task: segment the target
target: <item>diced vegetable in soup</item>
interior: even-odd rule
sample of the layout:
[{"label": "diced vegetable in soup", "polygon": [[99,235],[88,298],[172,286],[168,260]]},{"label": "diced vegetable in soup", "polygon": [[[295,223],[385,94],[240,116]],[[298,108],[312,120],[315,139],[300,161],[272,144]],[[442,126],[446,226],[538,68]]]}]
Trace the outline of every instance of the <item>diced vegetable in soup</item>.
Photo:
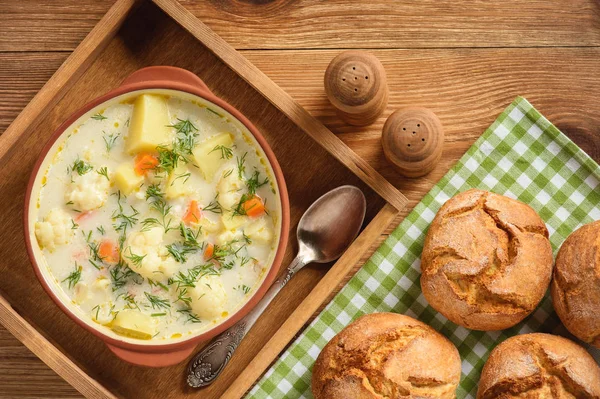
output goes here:
[{"label": "diced vegetable in soup", "polygon": [[137,340],[174,339],[212,328],[233,314],[253,295],[272,263],[279,237],[281,205],[272,171],[262,150],[244,126],[219,107],[198,98],[178,92],[157,90],[122,96],[94,110],[68,129],[49,155],[52,160],[42,179],[44,183],[39,193],[35,234],[50,272],[76,308],[100,326],[124,337]]}]

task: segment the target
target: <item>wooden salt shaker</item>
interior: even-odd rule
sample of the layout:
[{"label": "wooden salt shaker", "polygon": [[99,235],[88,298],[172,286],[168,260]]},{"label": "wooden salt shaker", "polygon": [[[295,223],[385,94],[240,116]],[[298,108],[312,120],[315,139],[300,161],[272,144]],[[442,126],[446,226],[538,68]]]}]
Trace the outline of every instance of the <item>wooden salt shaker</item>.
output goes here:
[{"label": "wooden salt shaker", "polygon": [[351,50],[341,53],[331,61],[325,73],[324,84],[328,99],[337,110],[341,118],[351,125],[362,126],[373,123],[381,114],[387,105],[388,97],[387,81],[385,71],[380,61],[373,55],[364,51]]},{"label": "wooden salt shaker", "polygon": [[420,177],[433,170],[441,157],[444,140],[444,132],[440,121],[436,115],[428,109],[419,107],[409,107],[393,112],[384,124],[382,135],[382,144],[385,157],[394,165],[398,172],[407,177]]}]

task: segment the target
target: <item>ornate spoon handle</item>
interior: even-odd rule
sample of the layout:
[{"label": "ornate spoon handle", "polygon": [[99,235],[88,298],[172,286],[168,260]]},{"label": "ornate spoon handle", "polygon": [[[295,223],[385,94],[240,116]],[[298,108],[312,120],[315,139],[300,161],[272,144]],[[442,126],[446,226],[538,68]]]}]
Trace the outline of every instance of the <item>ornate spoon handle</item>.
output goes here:
[{"label": "ornate spoon handle", "polygon": [[287,283],[293,275],[310,261],[299,254],[290,264],[285,275],[275,281],[258,304],[243,318],[231,327],[216,337],[192,359],[188,367],[188,374],[187,381],[190,386],[196,388],[203,387],[211,384],[222,371],[228,363],[240,343],[247,333],[277,294]]}]

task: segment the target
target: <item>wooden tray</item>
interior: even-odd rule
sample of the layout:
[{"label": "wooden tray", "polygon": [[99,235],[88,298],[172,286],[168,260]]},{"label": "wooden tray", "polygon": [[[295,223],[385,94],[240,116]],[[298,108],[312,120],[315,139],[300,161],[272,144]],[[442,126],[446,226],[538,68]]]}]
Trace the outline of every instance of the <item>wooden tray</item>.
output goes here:
[{"label": "wooden tray", "polygon": [[[31,350],[84,395],[92,397],[179,398],[193,396],[205,398],[238,397],[243,395],[326,300],[330,298],[360,259],[368,255],[375,241],[407,203],[406,198],[266,76],[174,0],[157,0],[150,2],[118,0],[110,10],[0,138],[0,202],[4,210],[0,235],[0,291],[0,322]],[[84,103],[114,88],[133,71],[148,65],[174,65],[193,71],[205,81],[211,90],[245,114],[263,134],[273,149],[283,169],[290,195],[292,230],[306,208],[325,191],[343,184],[354,184],[364,191],[368,205],[365,228],[351,248],[333,265],[309,266],[289,283],[249,333],[225,371],[211,386],[201,391],[188,388],[185,382],[186,362],[169,368],[153,369],[131,366],[112,355],[101,341],[75,324],[55,306],[36,279],[26,254],[22,228],[23,196],[32,166],[49,136],[64,119]],[[292,233],[284,264],[291,260],[296,249],[295,236]]]}]

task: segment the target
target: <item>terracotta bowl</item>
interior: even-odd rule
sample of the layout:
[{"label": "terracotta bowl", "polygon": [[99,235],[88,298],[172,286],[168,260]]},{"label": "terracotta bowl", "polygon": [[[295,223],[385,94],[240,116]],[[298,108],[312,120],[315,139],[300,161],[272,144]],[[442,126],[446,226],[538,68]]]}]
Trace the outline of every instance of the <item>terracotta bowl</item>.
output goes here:
[{"label": "terracotta bowl", "polygon": [[[259,302],[278,274],[287,244],[289,227],[289,201],[283,174],[274,154],[264,138],[248,119],[233,107],[213,94],[202,80],[189,71],[174,67],[156,66],[138,70],[124,80],[119,87],[85,105],[66,120],[54,133],[44,148],[32,171],[28,185],[25,200],[24,225],[25,237],[28,253],[35,272],[43,287],[59,308],[81,326],[102,340],[119,358],[134,364],[153,367],[162,367],[176,364],[187,358],[199,343],[211,339],[231,326],[244,316]],[[85,114],[116,97],[129,93],[149,89],[176,90],[186,96],[193,95],[208,101],[221,108],[238,120],[253,136],[265,154],[275,177],[281,205],[281,218],[279,240],[273,262],[259,287],[254,294],[239,310],[211,329],[179,339],[169,339],[167,343],[159,341],[141,341],[119,336],[106,327],[95,323],[70,303],[61,288],[52,277],[47,269],[35,237],[34,229],[36,205],[40,187],[40,169],[48,163],[50,151],[66,130]]]}]

